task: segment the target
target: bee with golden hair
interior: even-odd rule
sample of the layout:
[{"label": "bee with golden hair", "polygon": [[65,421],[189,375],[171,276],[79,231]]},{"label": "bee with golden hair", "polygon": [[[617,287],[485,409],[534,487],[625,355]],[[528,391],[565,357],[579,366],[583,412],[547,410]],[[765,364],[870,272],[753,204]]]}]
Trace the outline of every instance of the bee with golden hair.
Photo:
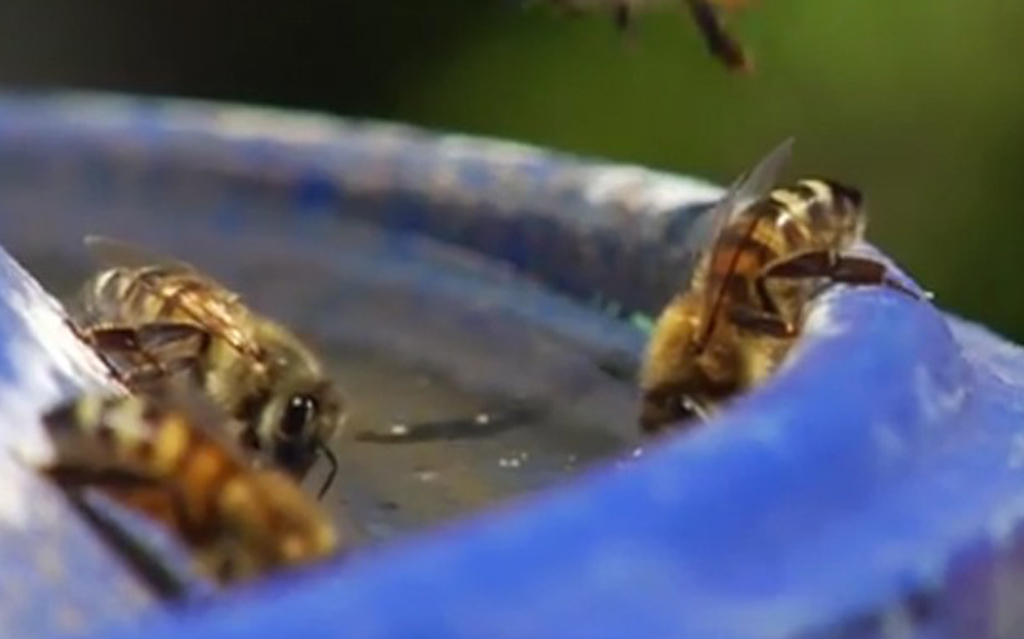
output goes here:
[{"label": "bee with golden hair", "polygon": [[219,422],[223,417],[218,409],[200,401],[199,395],[165,393],[161,396],[102,395],[88,394],[56,407],[43,416],[43,424],[54,445],[54,458],[41,469],[68,491],[95,489],[126,508],[164,526],[189,548],[201,572],[220,584],[230,584],[260,576],[272,570],[301,565],[329,557],[340,549],[336,528],[315,500],[305,494],[289,475],[274,467],[253,467],[245,453],[223,435]]},{"label": "bee with golden hair", "polygon": [[641,373],[642,404],[640,426],[650,433],[695,417],[702,417],[720,403],[766,379],[787,354],[798,335],[807,305],[826,282],[888,286],[917,298],[922,295],[899,282],[883,262],[847,252],[863,239],[867,219],[860,192],[832,180],[804,179],[789,187],[773,188],[792,150],[789,140],[766,157],[756,168],[738,180],[708,214],[715,226],[709,248],[699,257],[687,286],[670,300],[659,316],[648,343]]},{"label": "bee with golden hair", "polygon": [[88,237],[86,246],[106,266],[84,285],[73,315],[73,327],[111,366],[127,387],[138,393],[149,393],[169,380],[188,379],[233,418],[226,424],[234,438],[257,459],[278,465],[299,479],[303,478],[319,454],[324,454],[332,467],[320,494],[328,489],[338,465],[328,444],[344,424],[348,410],[343,396],[327,376],[319,359],[287,328],[247,308],[238,295],[186,263],[156,255],[132,245],[101,237]]}]

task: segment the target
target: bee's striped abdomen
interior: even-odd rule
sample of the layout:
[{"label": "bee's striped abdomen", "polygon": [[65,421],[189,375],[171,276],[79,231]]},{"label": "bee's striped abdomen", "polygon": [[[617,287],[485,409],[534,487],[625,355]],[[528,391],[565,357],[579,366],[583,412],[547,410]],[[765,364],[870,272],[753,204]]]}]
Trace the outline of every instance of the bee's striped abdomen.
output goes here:
[{"label": "bee's striped abdomen", "polygon": [[[210,424],[199,426],[200,416],[148,398],[130,396],[85,396],[48,412],[43,419],[56,448],[56,458],[46,469],[60,484],[72,488],[91,485],[104,489],[109,496],[165,525],[193,548],[201,564],[214,577],[225,582],[250,577],[273,568],[302,563],[331,554],[337,549],[338,541],[334,526],[319,507],[283,472],[254,468],[229,445],[211,435]],[[115,471],[140,482],[109,482]]]},{"label": "bee's striped abdomen", "polygon": [[742,213],[729,225],[724,228],[711,254],[708,281],[709,290],[721,290],[729,304],[748,303],[752,297],[751,283],[760,273],[766,264],[771,263],[788,248],[775,227],[783,210],[768,199],[756,204]]},{"label": "bee's striped abdomen", "polygon": [[803,249],[838,249],[853,243],[862,235],[865,224],[865,214],[862,208],[862,196],[854,189],[830,180],[814,179],[803,179],[791,188],[775,190],[772,194],[772,200],[777,202],[795,218],[804,232],[804,239],[790,247],[790,252]]},{"label": "bee's striped abdomen", "polygon": [[73,402],[64,404],[46,414],[43,420],[55,446],[57,459],[55,465],[74,465],[87,469],[91,468],[100,471],[107,467],[118,466],[139,473],[150,466],[153,457],[155,428],[150,420],[145,419],[143,403],[130,397],[87,395]]},{"label": "bee's striped abdomen", "polygon": [[229,477],[242,471],[245,465],[207,433],[190,425],[186,416],[172,410],[167,410],[148,400],[132,396],[97,396],[87,395],[72,403],[64,405],[46,415],[44,421],[57,447],[56,466],[73,464],[84,469],[91,467],[97,470],[115,466],[152,481],[174,481],[189,510],[197,519],[207,515],[212,503],[210,495],[215,494]]}]

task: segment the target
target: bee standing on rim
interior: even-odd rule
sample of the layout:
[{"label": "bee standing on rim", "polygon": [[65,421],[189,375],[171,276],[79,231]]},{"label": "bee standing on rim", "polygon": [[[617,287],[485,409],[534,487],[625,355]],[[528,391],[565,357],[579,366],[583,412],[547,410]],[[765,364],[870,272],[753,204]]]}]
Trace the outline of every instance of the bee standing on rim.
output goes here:
[{"label": "bee standing on rim", "polygon": [[254,578],[271,570],[303,564],[333,555],[339,548],[338,534],[327,515],[282,469],[253,467],[246,455],[218,429],[224,415],[212,405],[203,404],[197,394],[173,396],[165,393],[145,396],[117,396],[87,395],[53,408],[42,419],[55,448],[55,458],[42,469],[62,487],[72,492],[87,488],[97,489],[122,505],[165,526],[190,548],[201,571],[221,585]]},{"label": "bee standing on rim", "polygon": [[346,420],[346,406],[342,395],[327,377],[317,357],[286,328],[246,308],[237,295],[186,263],[152,255],[136,247],[105,238],[87,237],[86,246],[106,266],[83,286],[73,327],[103,356],[130,390],[146,394],[170,380],[183,378],[196,386],[233,418],[228,424],[232,436],[257,459],[277,464],[298,478],[304,477],[320,452],[324,454],[332,466],[321,493],[325,492],[336,472],[337,463],[327,444]]},{"label": "bee standing on rim", "polygon": [[704,415],[720,402],[763,381],[784,358],[799,332],[806,305],[826,282],[888,286],[916,297],[921,296],[900,284],[881,261],[845,253],[863,238],[867,218],[858,191],[823,179],[804,179],[789,187],[771,190],[792,150],[788,140],[730,188],[709,214],[715,227],[709,249],[699,258],[688,286],[666,305],[656,323],[647,347],[641,374],[642,407],[639,425],[647,432],[655,432],[675,422]]}]

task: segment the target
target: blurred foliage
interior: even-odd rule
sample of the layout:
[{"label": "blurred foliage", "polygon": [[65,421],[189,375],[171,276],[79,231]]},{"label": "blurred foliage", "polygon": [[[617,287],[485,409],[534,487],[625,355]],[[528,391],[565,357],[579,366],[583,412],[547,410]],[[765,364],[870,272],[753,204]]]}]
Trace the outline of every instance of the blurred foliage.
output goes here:
[{"label": "blurred foliage", "polygon": [[324,109],[344,114],[398,119],[429,126],[514,139],[728,181],[785,136],[797,136],[795,173],[820,173],[855,184],[866,192],[873,214],[870,236],[935,292],[941,305],[1024,340],[1024,288],[1017,284],[1017,237],[1024,235],[1024,219],[1018,219],[1018,177],[1024,167],[1024,85],[1012,63],[1024,17],[1024,3],[1001,0],[755,0],[729,23],[753,53],[757,69],[753,76],[730,75],[708,55],[681,7],[640,16],[633,39],[618,38],[606,15],[570,19],[511,0],[475,0],[324,3],[302,2],[241,10],[237,4],[189,2],[138,4],[108,0],[87,3],[17,0],[0,9],[0,81],[41,85],[59,84],[212,97]]},{"label": "blurred foliage", "polygon": [[631,48],[616,40],[605,20],[562,22],[533,14],[490,27],[467,45],[465,55],[446,61],[408,88],[397,116],[440,126],[501,135],[728,181],[788,134],[797,137],[795,171],[831,175],[864,189],[873,213],[871,236],[936,293],[940,304],[993,325],[1019,338],[1024,337],[1024,287],[1017,284],[1018,237],[1024,236],[1024,219],[1017,214],[1019,177],[1024,169],[1024,81],[1015,77],[1011,61],[1019,28],[1024,26],[1024,4],[986,0],[903,0],[899,2],[762,0],[731,23],[755,54],[757,73],[749,77],[730,75],[705,54],[700,40],[680,16],[663,13],[642,20]]}]

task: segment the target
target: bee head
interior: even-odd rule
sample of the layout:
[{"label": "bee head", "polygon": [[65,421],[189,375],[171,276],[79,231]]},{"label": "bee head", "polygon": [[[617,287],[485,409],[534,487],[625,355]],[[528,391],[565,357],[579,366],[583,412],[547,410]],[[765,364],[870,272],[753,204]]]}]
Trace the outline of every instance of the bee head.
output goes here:
[{"label": "bee head", "polygon": [[245,443],[259,454],[298,479],[304,477],[321,453],[331,465],[331,469],[320,494],[324,493],[336,474],[337,464],[329,445],[342,428],[348,416],[347,403],[341,392],[324,374],[321,363],[297,338],[284,328],[271,322],[264,322],[258,327],[260,344],[265,350],[269,367],[268,386],[252,397],[249,406],[242,411],[249,428]]},{"label": "bee head", "polygon": [[258,430],[259,448],[277,464],[298,478],[304,477],[317,458],[319,453],[324,453],[332,464],[336,464],[329,448],[329,444],[343,425],[347,413],[344,400],[331,383],[325,380],[300,380],[284,384],[273,393],[272,398],[265,406]]}]

